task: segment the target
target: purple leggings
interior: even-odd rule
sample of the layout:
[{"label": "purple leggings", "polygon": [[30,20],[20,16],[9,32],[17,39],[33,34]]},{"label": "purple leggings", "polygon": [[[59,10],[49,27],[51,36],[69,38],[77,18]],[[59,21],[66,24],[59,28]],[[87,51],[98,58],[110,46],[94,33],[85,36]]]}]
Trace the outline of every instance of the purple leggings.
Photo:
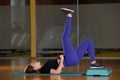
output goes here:
[{"label": "purple leggings", "polygon": [[62,38],[62,44],[65,58],[64,56],[64,62],[63,63],[65,67],[77,65],[83,57],[85,54],[87,50],[88,53],[91,61],[94,61],[95,60],[94,47],[93,42],[89,39],[87,39],[85,40],[74,49],[74,48],[69,38],[71,31],[71,26],[72,18],[71,17],[67,17],[64,31]]}]

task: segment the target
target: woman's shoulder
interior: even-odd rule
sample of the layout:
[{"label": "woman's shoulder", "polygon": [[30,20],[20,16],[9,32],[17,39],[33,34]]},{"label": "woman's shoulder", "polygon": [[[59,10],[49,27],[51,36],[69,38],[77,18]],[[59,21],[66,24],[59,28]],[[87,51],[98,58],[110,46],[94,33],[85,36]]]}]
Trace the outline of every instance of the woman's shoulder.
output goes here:
[{"label": "woman's shoulder", "polygon": [[57,59],[51,59],[53,60],[49,60],[45,63],[57,63]]}]

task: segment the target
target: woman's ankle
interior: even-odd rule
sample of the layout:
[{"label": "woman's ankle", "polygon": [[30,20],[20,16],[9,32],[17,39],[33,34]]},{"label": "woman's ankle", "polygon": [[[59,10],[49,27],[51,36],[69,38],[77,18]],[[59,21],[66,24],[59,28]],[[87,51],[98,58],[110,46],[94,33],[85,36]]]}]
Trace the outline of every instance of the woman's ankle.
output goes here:
[{"label": "woman's ankle", "polygon": [[95,61],[91,61],[91,64],[95,64],[97,62]]},{"label": "woman's ankle", "polygon": [[67,17],[72,17],[72,15],[73,14],[69,13],[68,12]]}]

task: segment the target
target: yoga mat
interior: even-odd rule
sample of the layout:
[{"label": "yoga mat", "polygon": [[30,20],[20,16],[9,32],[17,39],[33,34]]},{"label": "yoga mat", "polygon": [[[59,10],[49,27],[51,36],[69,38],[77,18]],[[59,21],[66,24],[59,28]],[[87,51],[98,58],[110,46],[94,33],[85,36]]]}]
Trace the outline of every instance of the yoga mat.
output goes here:
[{"label": "yoga mat", "polygon": [[80,76],[84,75],[84,72],[63,72],[59,74],[45,74],[37,73],[33,73],[29,74],[31,73],[18,72],[15,72],[10,75],[15,76],[49,76],[53,75],[66,76]]},{"label": "yoga mat", "polygon": [[81,75],[92,76],[98,75],[101,76],[108,76],[112,73],[112,69],[108,68],[100,68],[102,69],[97,68],[95,69],[89,69],[85,71],[87,72],[63,72],[59,74],[50,74],[36,73],[31,73],[17,72],[11,73],[12,76],[49,76],[53,75],[66,76],[83,76]]}]

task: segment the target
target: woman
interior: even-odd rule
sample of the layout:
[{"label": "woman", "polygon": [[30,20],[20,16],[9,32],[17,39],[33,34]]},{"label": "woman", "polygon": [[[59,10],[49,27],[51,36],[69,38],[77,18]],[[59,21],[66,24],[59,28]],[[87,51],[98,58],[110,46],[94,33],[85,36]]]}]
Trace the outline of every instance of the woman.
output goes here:
[{"label": "woman", "polygon": [[65,13],[67,15],[65,27],[64,32],[62,38],[62,43],[64,54],[65,55],[60,55],[58,59],[55,59],[47,61],[43,66],[39,63],[41,62],[36,62],[38,61],[29,64],[27,65],[24,71],[27,73],[37,73],[35,72],[42,73],[59,74],[61,72],[62,68],[76,65],[78,64],[85,54],[85,53],[87,50],[90,58],[91,63],[90,68],[103,68],[104,66],[100,64],[97,63],[95,59],[94,47],[93,42],[89,39],[88,39],[84,41],[78,46],[74,49],[74,48],[69,38],[71,30],[72,14],[75,11],[70,9],[65,8],[61,8],[61,11]]}]

